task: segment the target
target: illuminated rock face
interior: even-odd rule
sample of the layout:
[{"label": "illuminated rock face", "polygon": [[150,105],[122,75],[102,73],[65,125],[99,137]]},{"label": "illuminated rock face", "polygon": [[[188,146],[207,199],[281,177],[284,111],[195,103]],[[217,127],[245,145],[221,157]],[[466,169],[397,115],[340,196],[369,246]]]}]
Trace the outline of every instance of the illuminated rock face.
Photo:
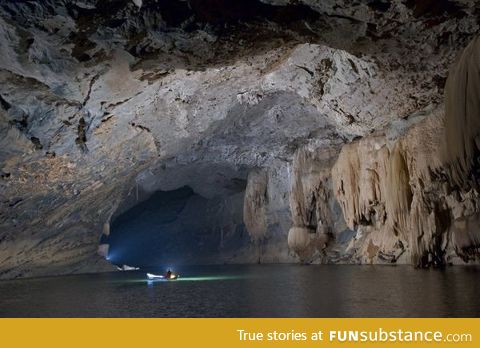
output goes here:
[{"label": "illuminated rock face", "polygon": [[[451,210],[458,204],[463,204],[452,199],[451,188],[447,188],[439,165],[440,149],[443,139],[443,117],[438,112],[421,120],[398,138],[390,139],[384,134],[374,135],[344,146],[332,170],[333,190],[340,204],[349,228],[357,230],[357,236],[352,245],[354,252],[352,256],[360,262],[398,262],[425,265],[429,263],[440,264],[445,262],[452,246],[448,241],[450,237],[448,231]],[[449,199],[453,206],[448,206]]]},{"label": "illuminated rock face", "polygon": [[[477,113],[458,104],[465,95],[475,106],[478,83],[470,80],[467,91],[460,88],[465,71],[477,71],[478,44],[472,44],[449,81],[446,102],[446,138],[443,131],[443,87],[450,65],[478,30],[478,5],[463,1],[442,1],[440,6],[422,1],[301,1],[293,6],[284,1],[175,1],[73,1],[3,2],[0,7],[0,275],[5,278],[111,269],[97,253],[102,233],[120,215],[160,190],[169,191],[188,186],[198,195],[212,202],[226,202],[224,212],[235,206],[244,219],[237,224],[249,232],[250,243],[226,250],[221,244],[212,246],[211,262],[398,262],[423,264],[475,259],[479,239],[472,227],[477,219],[476,162]],[[221,203],[211,220],[223,221]],[[446,142],[449,146],[441,156],[435,148]]]},{"label": "illuminated rock face", "polygon": [[[318,203],[328,204],[328,191],[324,189],[331,175],[333,193],[341,208],[347,225],[355,234],[345,252],[350,262],[371,263],[410,263],[420,267],[479,261],[480,231],[478,224],[480,216],[480,198],[478,190],[478,163],[480,152],[478,140],[480,129],[479,123],[480,107],[480,41],[477,36],[467,47],[449,76],[446,87],[446,114],[442,106],[425,113],[412,116],[407,120],[395,121],[388,127],[371,135],[344,145],[330,173],[320,159],[312,161],[322,168],[305,180],[305,175],[296,173],[291,196],[294,202],[291,213],[305,216],[312,216],[301,212],[316,208],[316,222],[332,221],[328,213],[333,211]],[[304,228],[292,227],[290,242],[300,257],[311,252],[321,234],[307,227],[311,222],[300,221]],[[313,187],[306,190],[312,194],[307,207],[302,207],[305,198],[297,193],[301,179]],[[312,172],[300,151],[301,161],[294,161],[294,167]],[[330,250],[323,244],[324,238],[320,240],[326,256]],[[321,154],[322,150],[318,148],[316,155]],[[318,194],[326,198],[318,200]]]}]

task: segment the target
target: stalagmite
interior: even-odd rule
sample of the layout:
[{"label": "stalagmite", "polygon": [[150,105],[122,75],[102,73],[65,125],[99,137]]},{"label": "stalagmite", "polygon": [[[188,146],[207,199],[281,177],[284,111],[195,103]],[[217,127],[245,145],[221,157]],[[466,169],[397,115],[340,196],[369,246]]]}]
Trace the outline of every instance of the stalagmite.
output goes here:
[{"label": "stalagmite", "polygon": [[297,254],[301,262],[310,263],[312,259],[316,252],[320,251],[325,247],[329,237],[325,234],[317,234],[316,231],[309,228],[301,227],[291,227],[288,234],[288,244],[289,248]]}]

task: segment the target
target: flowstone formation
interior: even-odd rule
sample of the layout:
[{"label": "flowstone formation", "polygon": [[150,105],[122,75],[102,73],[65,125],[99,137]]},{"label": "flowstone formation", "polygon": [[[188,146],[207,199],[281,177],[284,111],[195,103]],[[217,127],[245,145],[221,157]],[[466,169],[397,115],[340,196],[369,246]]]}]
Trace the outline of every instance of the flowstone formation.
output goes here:
[{"label": "flowstone formation", "polygon": [[[169,244],[195,241],[201,247],[185,250],[192,262],[276,262],[409,263],[422,266],[478,260],[479,235],[476,229],[478,206],[477,176],[478,128],[478,38],[480,5],[470,1],[454,0],[337,1],[237,0],[99,1],[55,0],[39,1],[0,1],[0,274],[2,278],[107,270],[108,240],[124,216],[162,191],[175,191],[188,186],[193,195],[174,219],[168,220]],[[198,219],[201,229],[190,228]],[[453,64],[470,42],[458,63]]]},{"label": "flowstone formation", "polygon": [[353,259],[363,263],[371,262],[412,263],[417,266],[443,265],[447,263],[478,261],[480,241],[479,219],[480,199],[478,189],[479,137],[480,93],[479,85],[480,59],[480,41],[477,36],[465,50],[451,72],[446,85],[446,113],[442,108],[412,117],[407,121],[393,122],[390,128],[343,146],[336,162],[332,169],[333,191],[341,207],[348,227],[357,232],[349,246]]}]

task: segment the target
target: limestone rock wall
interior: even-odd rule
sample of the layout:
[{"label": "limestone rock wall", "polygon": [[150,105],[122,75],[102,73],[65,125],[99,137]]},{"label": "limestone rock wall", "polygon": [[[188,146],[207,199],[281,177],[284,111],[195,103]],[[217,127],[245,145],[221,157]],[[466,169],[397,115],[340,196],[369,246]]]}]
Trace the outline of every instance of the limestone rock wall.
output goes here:
[{"label": "limestone rock wall", "polygon": [[360,251],[361,258],[373,262],[376,257],[397,262],[400,255],[407,255],[405,262],[410,262],[418,266],[437,265],[457,262],[459,257],[466,262],[479,260],[480,230],[475,224],[479,217],[480,203],[477,168],[479,158],[478,137],[479,133],[480,97],[479,71],[480,67],[480,42],[477,37],[464,51],[455,67],[451,71],[447,82],[445,115],[442,109],[415,124],[405,133],[392,139],[388,134],[375,135],[344,146],[332,171],[335,194],[341,205],[347,222],[351,229],[362,229],[364,241]]},{"label": "limestone rock wall", "polygon": [[[340,229],[334,228],[335,223],[328,206],[329,196],[333,194],[340,205],[345,223],[353,233],[344,252],[346,262],[375,263],[410,263],[421,267],[479,261],[480,229],[474,224],[479,220],[480,202],[477,169],[480,157],[478,144],[479,126],[480,86],[478,82],[480,63],[480,41],[476,37],[462,54],[457,63],[451,70],[446,87],[446,107],[428,108],[405,119],[392,122],[389,126],[370,135],[342,146],[333,166],[317,156],[322,153],[320,147],[309,153],[302,150],[298,151],[293,163],[292,191],[290,196],[293,225],[289,234],[288,245],[302,260],[307,259],[318,250],[318,229],[325,220],[331,231],[331,243],[341,242]],[[325,250],[325,257],[330,260],[332,256]],[[324,184],[329,180],[333,181],[331,187]],[[320,243],[325,249],[324,239],[320,239]]]},{"label": "limestone rock wall", "polygon": [[296,262],[296,257],[294,253],[289,250],[287,243],[288,236],[287,232],[292,223],[288,202],[290,194],[290,169],[288,164],[284,163],[277,163],[274,166],[260,170],[255,170],[250,172],[244,198],[243,220],[247,231],[252,242],[250,250],[241,250],[235,260],[239,262],[245,261],[252,262]]}]

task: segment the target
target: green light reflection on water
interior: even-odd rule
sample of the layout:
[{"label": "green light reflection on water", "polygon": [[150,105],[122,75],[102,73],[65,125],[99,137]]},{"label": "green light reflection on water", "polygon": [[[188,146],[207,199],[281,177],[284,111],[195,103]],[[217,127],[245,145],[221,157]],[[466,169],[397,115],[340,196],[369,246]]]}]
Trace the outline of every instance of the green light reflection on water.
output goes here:
[{"label": "green light reflection on water", "polygon": [[214,281],[231,280],[242,279],[246,277],[240,276],[201,276],[197,277],[179,277],[178,279],[172,280],[160,279],[156,280],[140,279],[130,279],[117,282],[126,283],[146,283],[150,284],[157,283],[183,282],[206,281]]},{"label": "green light reflection on water", "polygon": [[240,279],[244,277],[238,276],[205,276],[203,277],[180,277],[175,281],[206,281],[225,280],[229,280]]}]

